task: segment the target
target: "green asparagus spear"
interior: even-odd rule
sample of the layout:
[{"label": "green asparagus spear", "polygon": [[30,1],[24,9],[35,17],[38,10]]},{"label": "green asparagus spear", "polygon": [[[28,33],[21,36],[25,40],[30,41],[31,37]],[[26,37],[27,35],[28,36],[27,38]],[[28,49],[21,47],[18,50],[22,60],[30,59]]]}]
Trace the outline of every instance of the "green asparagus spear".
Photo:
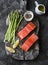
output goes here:
[{"label": "green asparagus spear", "polygon": [[9,25],[7,31],[5,35],[5,37],[4,41],[6,41],[6,40],[11,43],[15,43],[15,32],[17,32],[17,30],[21,21],[22,21],[23,17],[18,11],[18,10],[14,11],[13,13],[13,11],[8,15],[9,23]]}]

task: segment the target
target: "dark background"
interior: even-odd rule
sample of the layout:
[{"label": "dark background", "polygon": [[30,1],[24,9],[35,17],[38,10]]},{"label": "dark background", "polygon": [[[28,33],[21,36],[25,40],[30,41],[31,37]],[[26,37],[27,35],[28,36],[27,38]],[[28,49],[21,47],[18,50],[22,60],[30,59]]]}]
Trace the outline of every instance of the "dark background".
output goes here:
[{"label": "dark background", "polygon": [[[35,15],[35,16],[38,20],[40,24],[39,38],[40,50],[40,54],[39,55],[35,60],[31,61],[19,61],[15,60],[10,57],[9,57],[6,55],[4,46],[5,44],[3,42],[4,36],[6,29],[5,21],[7,16],[9,12],[16,9],[16,8],[20,8],[19,7],[20,0],[15,1],[17,0],[0,0],[0,65],[48,65],[48,0],[37,0],[39,4],[40,3],[41,3],[45,5],[46,9],[46,14],[44,15],[38,16],[40,15],[35,14],[34,10],[35,8],[35,3],[34,5],[35,0],[27,0],[27,10],[32,10]],[[18,2],[18,3],[17,4],[17,2]]]}]

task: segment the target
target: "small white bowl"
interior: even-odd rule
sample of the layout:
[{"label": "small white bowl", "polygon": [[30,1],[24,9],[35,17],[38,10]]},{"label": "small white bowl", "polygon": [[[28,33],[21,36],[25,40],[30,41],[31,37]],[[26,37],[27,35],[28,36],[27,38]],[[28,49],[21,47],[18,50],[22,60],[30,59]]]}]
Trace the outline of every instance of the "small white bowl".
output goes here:
[{"label": "small white bowl", "polygon": [[[24,14],[24,19],[27,21],[31,21],[33,19],[34,15],[32,11],[26,11]],[[27,15],[31,14],[31,17],[30,18],[26,18],[26,14],[29,14]]]}]

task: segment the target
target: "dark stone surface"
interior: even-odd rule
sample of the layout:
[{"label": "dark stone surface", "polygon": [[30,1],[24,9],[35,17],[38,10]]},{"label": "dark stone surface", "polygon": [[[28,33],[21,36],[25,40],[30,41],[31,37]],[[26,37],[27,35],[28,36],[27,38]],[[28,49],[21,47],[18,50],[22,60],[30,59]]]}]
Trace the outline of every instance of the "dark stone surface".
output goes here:
[{"label": "dark stone surface", "polygon": [[[5,21],[7,15],[12,9],[15,9],[16,7],[15,8],[16,4],[13,3],[14,1],[16,1],[16,0],[11,0],[11,1],[10,0],[0,0],[0,65],[48,65],[48,0],[37,0],[39,3],[43,3],[46,6],[46,14],[45,15],[39,16],[35,14],[35,17],[40,21],[40,32],[39,32],[39,37],[40,38],[39,41],[40,41],[40,54],[39,55],[38,58],[36,58],[34,61],[18,61],[13,59],[12,58],[6,55],[6,53],[5,54],[4,43],[3,43],[4,34],[5,34],[5,32],[4,29],[7,29],[5,28],[5,25],[3,25],[3,22],[5,22]],[[35,5],[33,4],[35,0],[28,0],[27,8],[28,10],[32,10],[35,13],[34,10]],[[9,3],[7,2],[10,1]],[[13,7],[12,4],[13,4]],[[10,4],[10,3],[12,3]],[[19,0],[18,1],[19,1]],[[8,3],[8,4],[7,4]],[[4,5],[3,5],[4,4]],[[15,6],[14,6],[15,5]],[[10,11],[9,10],[10,10]],[[2,12],[2,13],[1,13]],[[4,24],[5,24],[5,23]]]},{"label": "dark stone surface", "polygon": [[[48,37],[48,11],[47,13],[48,9],[48,0],[37,0],[39,4],[40,3],[41,3],[45,5],[46,9],[46,14],[44,15],[38,16],[40,15],[35,14],[34,8],[35,10],[35,3],[34,5],[35,0],[34,1],[30,0],[29,2],[28,0],[28,4],[27,8],[28,10],[32,10],[34,12],[35,16],[39,21],[40,25],[39,37],[40,39],[39,38],[40,48],[40,53],[38,59],[38,61],[42,60],[43,63],[43,60],[48,60],[48,55],[47,57],[48,53],[47,50],[48,52],[48,39],[47,41]],[[32,5],[32,6],[31,7],[31,5]],[[44,63],[45,63],[45,62],[44,61]]]},{"label": "dark stone surface", "polygon": [[[39,54],[39,42],[38,41],[26,52],[25,52],[19,47],[17,47],[16,52],[17,53],[12,54],[5,49],[7,54],[8,55],[12,55],[13,58],[17,60],[34,60],[36,57],[37,59],[37,57]],[[39,21],[38,20],[34,18],[33,21],[33,22],[36,26],[36,29],[30,33],[30,35],[28,35],[25,39],[20,42],[19,46],[21,46],[29,36],[33,34],[31,33],[36,33],[34,34],[38,35],[39,29]],[[22,22],[24,23],[21,23],[18,29],[18,32],[30,22],[28,21],[23,20]],[[5,47],[8,46],[12,46],[8,44],[10,43],[5,43]],[[16,36],[16,39],[18,39],[18,36]]]}]

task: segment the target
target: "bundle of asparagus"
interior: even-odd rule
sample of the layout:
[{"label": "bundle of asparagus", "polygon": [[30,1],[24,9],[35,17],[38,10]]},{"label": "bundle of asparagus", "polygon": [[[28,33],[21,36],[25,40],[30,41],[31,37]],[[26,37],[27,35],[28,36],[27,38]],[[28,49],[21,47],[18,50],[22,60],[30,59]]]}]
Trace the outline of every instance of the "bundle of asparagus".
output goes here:
[{"label": "bundle of asparagus", "polygon": [[20,23],[22,21],[23,17],[19,11],[17,10],[13,11],[8,15],[9,22],[9,25],[6,33],[5,36],[4,42],[8,41],[9,42],[13,44],[16,42],[15,37],[15,33],[16,33]]}]

